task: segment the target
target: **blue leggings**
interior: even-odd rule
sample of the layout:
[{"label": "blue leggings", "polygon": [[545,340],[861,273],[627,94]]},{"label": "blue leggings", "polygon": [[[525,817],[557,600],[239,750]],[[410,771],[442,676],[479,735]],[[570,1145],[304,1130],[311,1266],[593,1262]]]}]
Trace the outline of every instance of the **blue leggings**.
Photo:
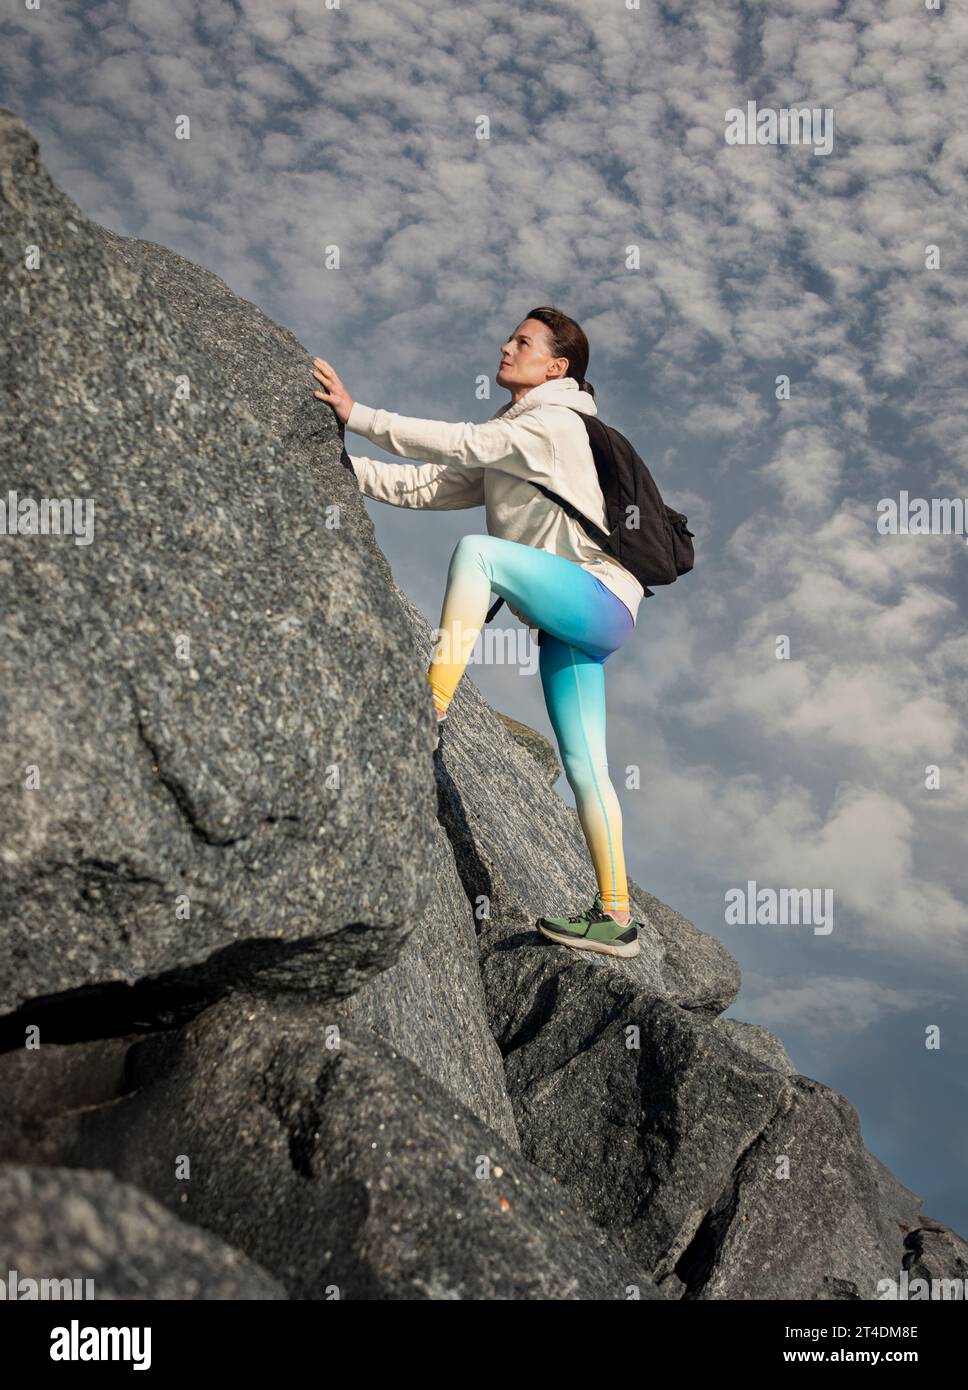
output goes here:
[{"label": "blue leggings", "polygon": [[605,584],[575,562],[527,545],[487,535],[466,535],[457,544],[450,563],[437,643],[427,676],[438,711],[445,714],[485,620],[491,591],[506,599],[531,627],[539,629],[539,667],[545,700],[597,878],[599,892],[606,910],[624,912],[629,906],[619,802],[608,773],[605,730],[606,716],[604,661],[630,637],[635,625],[629,609]]}]

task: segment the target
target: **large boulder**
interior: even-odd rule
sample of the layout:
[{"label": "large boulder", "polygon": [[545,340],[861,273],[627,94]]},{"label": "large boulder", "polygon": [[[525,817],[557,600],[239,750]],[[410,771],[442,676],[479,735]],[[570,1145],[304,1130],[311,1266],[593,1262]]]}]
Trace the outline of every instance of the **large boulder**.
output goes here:
[{"label": "large boulder", "polygon": [[[73,489],[63,459],[96,458],[85,479],[95,503],[95,543],[83,548],[62,537],[20,537],[0,565],[0,585],[24,585],[31,601],[5,610],[20,638],[7,651],[43,645],[43,659],[8,663],[0,676],[7,766],[0,773],[0,962],[0,1011],[8,1044],[19,1045],[32,1024],[47,1042],[90,1036],[91,1019],[121,1032],[135,1021],[171,1024],[240,982],[306,990],[327,1001],[358,993],[348,1007],[379,1022],[387,1035],[516,1144],[499,1054],[485,1018],[471,911],[436,816],[429,694],[405,610],[354,483],[338,462],[341,441],[332,413],[311,398],[310,359],[294,338],[209,272],[161,246],[122,238],[88,221],[47,177],[28,131],[7,112],[0,121],[5,196],[5,285],[11,309],[4,482],[26,494],[24,469],[41,459],[47,493]],[[56,343],[83,343],[83,370],[59,371]],[[41,270],[32,275],[21,267],[25,239],[42,247]],[[25,764],[38,766],[40,787],[23,789]],[[189,381],[190,400],[173,401],[175,378]],[[176,637],[189,637],[189,662],[175,660]],[[71,409],[54,413],[48,401],[64,389]],[[408,940],[401,966],[380,982]]]},{"label": "large boulder", "polygon": [[332,1019],[316,1001],[289,994],[274,1001],[238,993],[207,1010],[180,1030],[132,1043],[124,1061],[125,1092],[106,1102],[35,1116],[45,1162],[107,1168],[264,1266],[298,1299],[346,1298],[387,1299],[596,1299],[661,1298],[642,1266],[597,1226],[574,1211],[567,1189],[526,1160],[439,1085],[361,1023]]},{"label": "large boulder", "polygon": [[[429,692],[357,490],[338,462],[340,441],[332,413],[312,400],[309,357],[292,338],[222,288],[217,306],[163,298],[156,278],[111,243],[49,179],[28,131],[12,113],[0,112],[0,253],[3,263],[3,417],[0,423],[0,499],[76,499],[93,506],[93,536],[21,534],[5,541],[0,566],[0,1013],[94,984],[155,980],[168,991],[211,997],[230,985],[260,977],[267,983],[338,998],[393,961],[431,889],[436,831]],[[215,341],[233,342],[239,370],[230,370]]]},{"label": "large boulder", "polygon": [[[570,1188],[579,1209],[619,1239],[670,1298],[876,1299],[880,1280],[898,1278],[923,1226],[939,1227],[920,1215],[921,1200],[898,1182],[864,1147],[857,1112],[840,1094],[796,1072],[778,1039],[764,1031],[682,1007],[638,986],[606,957],[577,958],[560,947],[555,969],[523,932],[482,955],[483,977],[524,1155]],[[952,1276],[968,1251],[966,1242],[945,1227],[946,1238],[930,1242],[931,1266]]]}]

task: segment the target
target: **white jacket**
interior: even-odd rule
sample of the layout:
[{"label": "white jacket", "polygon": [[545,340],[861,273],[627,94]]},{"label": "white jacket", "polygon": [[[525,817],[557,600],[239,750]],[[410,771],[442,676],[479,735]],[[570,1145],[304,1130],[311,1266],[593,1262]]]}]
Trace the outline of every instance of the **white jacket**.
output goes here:
[{"label": "white jacket", "polygon": [[[422,462],[406,467],[349,453],[361,489],[367,496],[396,506],[448,510],[485,505],[488,533],[568,558],[599,578],[628,607],[635,621],[644,590],[638,580],[613,558],[604,554],[573,519],[525,480],[535,478],[568,501],[602,529],[608,529],[603,498],[585,425],[566,405],[592,416],[598,414],[595,401],[572,377],[549,380],[526,392],[517,402],[507,402],[485,423],[454,423],[408,417],[355,403],[345,425],[389,453]],[[527,625],[527,620],[508,602],[509,610]]]}]

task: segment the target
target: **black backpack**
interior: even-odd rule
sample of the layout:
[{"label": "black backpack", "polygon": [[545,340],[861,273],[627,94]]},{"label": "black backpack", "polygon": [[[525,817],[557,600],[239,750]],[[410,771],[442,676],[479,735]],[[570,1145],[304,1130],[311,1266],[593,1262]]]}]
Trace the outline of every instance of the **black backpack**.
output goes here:
[{"label": "black backpack", "polygon": [[[618,430],[603,423],[599,418],[577,411],[585,425],[604,499],[609,529],[607,533],[581,514],[572,504],[531,478],[530,482],[572,517],[606,554],[614,558],[642,583],[646,596],[652,596],[648,585],[665,586],[694,568],[693,533],[687,529],[687,517],[664,503],[650,471],[629,442]],[[638,528],[623,524],[628,506],[638,507]],[[490,610],[485,621],[490,621],[505,600],[500,597]]]}]

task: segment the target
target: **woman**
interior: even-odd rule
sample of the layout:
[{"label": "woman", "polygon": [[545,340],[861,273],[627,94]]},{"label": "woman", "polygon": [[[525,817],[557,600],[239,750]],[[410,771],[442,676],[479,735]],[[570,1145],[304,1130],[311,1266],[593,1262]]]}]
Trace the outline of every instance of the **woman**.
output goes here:
[{"label": "woman", "polygon": [[623,566],[602,551],[568,515],[531,483],[538,479],[604,530],[608,529],[603,498],[584,424],[575,412],[597,414],[593,389],[584,379],[589,353],[587,338],[577,322],[550,306],[533,309],[503,346],[497,381],[512,397],[484,424],[418,420],[355,403],[328,362],[316,358],[313,375],[324,387],[313,394],[330,405],[341,423],[393,455],[422,461],[409,469],[344,452],[343,464],[352,469],[365,495],[399,506],[446,509],[486,506],[488,535],[464,535],[452,555],[434,655],[427,675],[439,720],[443,720],[486,617],[491,590],[504,598],[511,612],[538,634],[540,675],[549,715],[595,870],[599,891],[592,906],[575,916],[539,919],[538,928],[550,939],[578,948],[624,956],[639,954],[637,926],[630,917],[619,802],[607,770],[604,661],[631,636],[643,587]]}]

